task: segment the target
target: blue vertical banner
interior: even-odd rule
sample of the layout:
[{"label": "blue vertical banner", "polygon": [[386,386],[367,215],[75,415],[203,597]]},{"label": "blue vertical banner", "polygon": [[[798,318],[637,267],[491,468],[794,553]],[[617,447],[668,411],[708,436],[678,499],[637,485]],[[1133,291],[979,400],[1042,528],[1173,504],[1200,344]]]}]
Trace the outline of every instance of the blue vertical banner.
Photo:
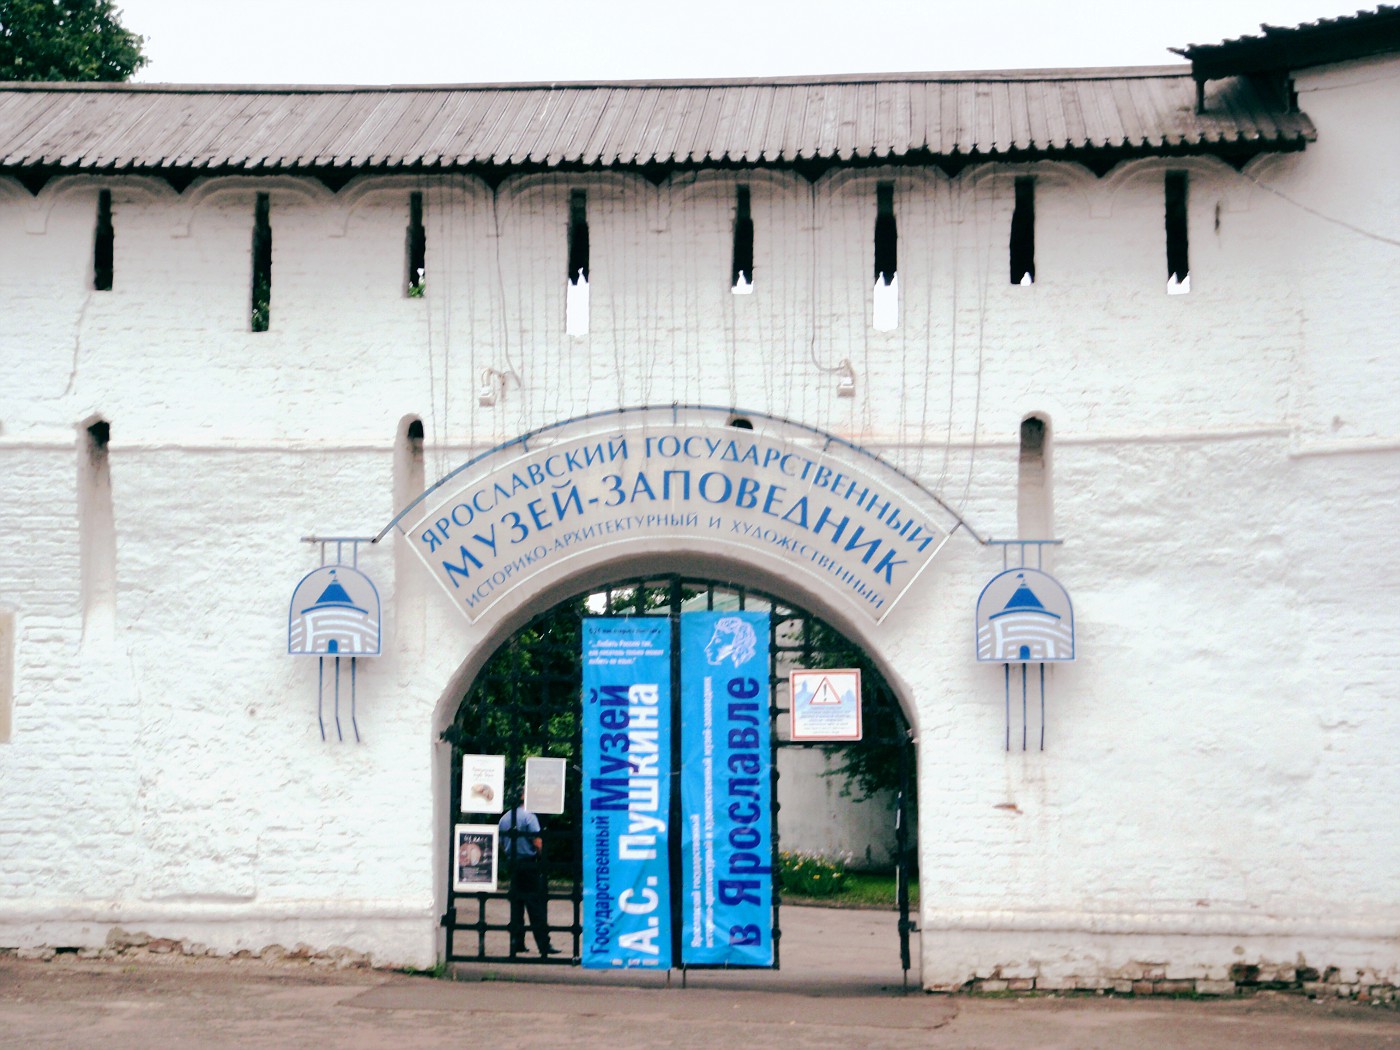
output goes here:
[{"label": "blue vertical banner", "polygon": [[669,881],[669,835],[671,748],[671,639],[669,618],[584,618],[582,636],[583,800],[583,967],[670,969],[672,932]]},{"label": "blue vertical banner", "polygon": [[774,958],[772,930],[772,830],[768,612],[694,612],[681,614],[681,740],[682,932],[682,962],[695,965],[772,966]]}]

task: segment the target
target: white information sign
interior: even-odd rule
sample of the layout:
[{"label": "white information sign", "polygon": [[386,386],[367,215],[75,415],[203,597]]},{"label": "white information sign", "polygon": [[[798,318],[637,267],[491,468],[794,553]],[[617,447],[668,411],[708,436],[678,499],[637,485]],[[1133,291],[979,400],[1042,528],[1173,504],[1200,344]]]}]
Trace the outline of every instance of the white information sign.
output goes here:
[{"label": "white information sign", "polygon": [[462,778],[460,811],[466,813],[499,813],[503,811],[504,777],[505,758],[500,755],[477,755],[463,754],[462,759]]},{"label": "white information sign", "polygon": [[394,521],[408,544],[461,611],[474,622],[514,588],[537,576],[562,572],[571,560],[610,546],[653,541],[765,561],[776,571],[804,578],[841,604],[878,622],[884,618],[941,548],[950,533],[932,519],[949,513],[928,493],[888,464],[834,437],[787,422],[754,415],[751,430],[727,425],[725,413],[699,408],[614,413],[575,421],[526,436],[468,463],[446,477]]},{"label": "white information sign", "polygon": [[536,814],[559,814],[564,812],[566,761],[562,758],[542,757],[531,757],[526,760],[524,803],[526,809]]},{"label": "white information sign", "polygon": [[790,677],[790,738],[794,741],[856,741],[862,739],[860,670],[856,669],[822,669],[818,670],[794,670]]}]

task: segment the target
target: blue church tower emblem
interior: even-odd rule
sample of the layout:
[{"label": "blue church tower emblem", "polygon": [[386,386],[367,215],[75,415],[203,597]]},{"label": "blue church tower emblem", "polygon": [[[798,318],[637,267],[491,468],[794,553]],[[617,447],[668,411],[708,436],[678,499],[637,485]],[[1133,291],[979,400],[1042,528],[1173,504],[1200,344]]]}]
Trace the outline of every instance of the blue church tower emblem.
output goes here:
[{"label": "blue church tower emblem", "polygon": [[1075,659],[1074,619],[1072,606],[1067,592],[1055,579],[1042,571],[1023,567],[1009,570],[997,575],[987,584],[978,600],[976,619],[977,661],[1004,663],[1026,663],[1069,662]]},{"label": "blue church tower emblem", "polygon": [[368,577],[348,564],[322,566],[305,576],[296,587],[289,609],[288,652],[293,655],[334,656],[378,656],[381,652],[381,611],[377,589]]}]

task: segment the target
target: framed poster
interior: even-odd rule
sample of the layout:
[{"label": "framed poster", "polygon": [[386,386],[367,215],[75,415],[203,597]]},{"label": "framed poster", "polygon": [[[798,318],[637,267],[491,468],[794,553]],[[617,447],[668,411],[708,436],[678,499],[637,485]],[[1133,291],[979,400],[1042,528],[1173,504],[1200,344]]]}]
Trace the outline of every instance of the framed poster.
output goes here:
[{"label": "framed poster", "polygon": [[462,759],[462,773],[460,811],[466,813],[484,813],[497,814],[503,812],[504,778],[505,758],[500,755],[479,755],[463,754]]},{"label": "framed poster", "polygon": [[498,884],[498,827],[494,825],[478,824],[459,824],[454,826],[454,841],[453,888],[455,892],[495,892]]},{"label": "framed poster", "polygon": [[524,804],[526,809],[536,814],[560,814],[564,812],[566,760],[561,758],[545,757],[528,757],[526,761]]},{"label": "framed poster", "polygon": [[790,678],[790,738],[794,741],[857,741],[862,739],[860,669],[821,669],[817,670],[792,670]]}]

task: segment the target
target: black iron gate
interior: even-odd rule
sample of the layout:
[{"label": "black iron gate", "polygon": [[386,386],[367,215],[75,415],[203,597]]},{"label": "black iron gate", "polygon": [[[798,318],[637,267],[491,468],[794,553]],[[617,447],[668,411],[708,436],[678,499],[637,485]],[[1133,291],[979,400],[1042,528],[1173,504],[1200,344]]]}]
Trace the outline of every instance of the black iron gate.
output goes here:
[{"label": "black iron gate", "polygon": [[[789,603],[738,585],[672,575],[633,579],[568,599],[531,621],[496,651],[472,684],[443,738],[453,746],[449,839],[455,825],[495,822],[497,817],[461,811],[462,755],[502,755],[505,760],[507,797],[522,788],[526,758],[537,756],[563,758],[567,769],[564,813],[542,817],[542,870],[546,879],[550,940],[563,951],[551,957],[520,950],[510,936],[510,896],[503,881],[495,892],[458,892],[452,888],[456,857],[449,857],[447,910],[443,916],[447,961],[521,962],[572,965],[579,960],[582,935],[581,665],[581,620],[589,616],[657,616],[670,618],[673,633],[672,694],[679,701],[679,616],[687,610],[768,610],[770,627],[770,711],[773,747],[829,747],[837,752],[838,772],[856,795],[890,786],[889,770],[898,770],[895,800],[896,879],[901,963],[906,973],[910,969],[908,877],[913,856],[910,846],[913,750],[906,720],[892,691],[862,650],[824,622]],[[824,745],[794,744],[787,740],[788,676],[792,668],[861,667],[865,737],[859,744]],[[774,874],[774,966],[780,962],[780,887]],[[773,843],[777,854],[778,767],[775,753]],[[678,771],[673,766],[672,826],[678,826]],[[679,836],[672,836],[672,872],[679,872]],[[683,894],[672,892],[673,910],[680,908]],[[676,913],[671,926],[678,936],[681,917]],[[679,734],[679,718],[673,718],[673,733]]]}]

